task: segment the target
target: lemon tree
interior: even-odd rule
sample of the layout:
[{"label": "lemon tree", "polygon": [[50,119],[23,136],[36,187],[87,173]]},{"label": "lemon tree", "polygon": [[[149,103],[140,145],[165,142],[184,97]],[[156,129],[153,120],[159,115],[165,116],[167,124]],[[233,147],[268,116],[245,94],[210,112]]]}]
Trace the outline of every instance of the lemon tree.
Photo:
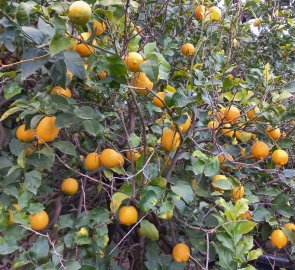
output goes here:
[{"label": "lemon tree", "polygon": [[290,269],[294,263],[294,176],[294,97],[295,87],[294,64],[294,14],[292,10],[293,1],[177,1],[92,0],[82,1],[0,0],[0,45],[0,269],[67,269],[71,270],[118,269],[234,269],[244,270],[265,269],[270,264]]}]

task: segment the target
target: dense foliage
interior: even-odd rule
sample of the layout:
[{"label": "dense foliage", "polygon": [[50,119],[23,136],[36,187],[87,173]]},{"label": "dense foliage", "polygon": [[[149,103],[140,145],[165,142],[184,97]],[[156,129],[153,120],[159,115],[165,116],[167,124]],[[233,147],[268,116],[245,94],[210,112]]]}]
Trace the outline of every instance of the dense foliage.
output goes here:
[{"label": "dense foliage", "polygon": [[295,176],[294,161],[295,22],[292,7],[295,1],[240,0],[208,1],[153,0],[149,1],[119,0],[88,0],[71,6],[74,1],[33,0],[27,1],[2,0],[1,7],[0,96],[0,269],[67,269],[71,270],[118,269],[226,269],[253,270],[260,256],[275,266],[272,256],[285,258],[285,267],[294,265],[294,180]]}]

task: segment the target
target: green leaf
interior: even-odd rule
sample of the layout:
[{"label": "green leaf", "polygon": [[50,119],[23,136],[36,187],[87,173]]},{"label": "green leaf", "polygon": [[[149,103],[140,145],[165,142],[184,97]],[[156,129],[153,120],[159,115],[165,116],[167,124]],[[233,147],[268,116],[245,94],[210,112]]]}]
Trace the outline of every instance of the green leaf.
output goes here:
[{"label": "green leaf", "polygon": [[84,123],[83,124],[86,131],[93,136],[96,136],[103,130],[103,126],[96,120],[86,120],[82,122]]},{"label": "green leaf", "polygon": [[295,93],[295,81],[291,81],[293,82],[290,82],[286,85],[284,86],[282,90],[289,91],[293,93],[294,91]]},{"label": "green leaf", "polygon": [[158,241],[159,239],[159,233],[157,229],[153,224],[146,220],[142,220],[140,224],[140,234],[147,237],[148,238],[154,241]]},{"label": "green leaf", "polygon": [[51,55],[54,55],[60,52],[61,51],[66,50],[70,44],[70,42],[64,35],[56,34],[52,39],[50,44],[49,47]]},{"label": "green leaf", "polygon": [[74,224],[74,219],[72,214],[64,214],[66,215],[61,215],[59,216],[57,226],[58,224],[58,229],[71,228],[73,228]]},{"label": "green leaf", "polygon": [[17,250],[18,250],[19,246],[17,242],[15,241],[7,241],[2,237],[0,237],[0,254],[3,255],[7,255],[12,253]]},{"label": "green leaf", "polygon": [[[238,270],[258,270],[256,268],[251,265],[247,264],[249,265],[245,265],[247,266]],[[256,3],[255,4],[257,3],[254,1],[252,1]]]},{"label": "green leaf", "polygon": [[259,248],[255,250],[252,250],[248,253],[247,258],[248,261],[255,260],[262,255],[263,255],[263,250]]},{"label": "green leaf", "polygon": [[158,81],[159,69],[158,57],[154,55],[150,55],[149,59],[148,59],[141,64],[140,67],[140,68],[152,82],[156,82]]},{"label": "green leaf", "polygon": [[235,232],[239,234],[245,234],[251,231],[257,224],[256,222],[248,221],[240,221],[242,222],[238,222],[236,226]]},{"label": "green leaf", "polygon": [[12,162],[7,158],[9,157],[0,156],[0,169],[11,167],[13,165]]},{"label": "green leaf", "polygon": [[40,45],[44,42],[45,36],[45,34],[40,30],[33,27],[22,26],[22,30],[26,35],[27,36],[31,38],[36,44]]},{"label": "green leaf", "polygon": [[68,155],[77,156],[77,151],[76,153],[75,147],[71,142],[67,141],[56,141],[58,142],[54,142],[53,144],[56,148],[63,153]]},{"label": "green leaf", "polygon": [[139,146],[141,142],[141,138],[134,133],[133,132],[130,136],[130,140],[132,147],[137,147]]},{"label": "green leaf", "polygon": [[243,198],[236,201],[236,202],[234,206],[234,214],[235,218],[237,218],[242,214],[248,211],[249,209],[248,204],[248,200],[247,200]]},{"label": "green leaf", "polygon": [[114,77],[121,78],[125,77],[127,74],[127,68],[125,62],[118,56],[107,56],[106,59],[105,63],[110,75]]},{"label": "green leaf", "polygon": [[220,179],[220,180],[213,182],[212,181],[212,186],[219,188],[223,190],[232,190],[233,187],[231,182],[227,179]]},{"label": "green leaf", "polygon": [[182,181],[178,181],[176,184],[171,187],[171,190],[182,198],[187,203],[188,203],[192,202],[194,198],[194,194],[192,189],[190,185],[186,182]]},{"label": "green leaf", "polygon": [[8,83],[4,85],[4,97],[7,99],[11,98],[19,94],[20,92],[21,94],[22,89],[17,82],[13,81],[12,82],[8,82]]},{"label": "green leaf", "polygon": [[156,42],[154,41],[155,42],[147,43],[144,47],[144,54],[147,56],[155,50],[156,46]]},{"label": "green leaf", "polygon": [[232,82],[234,81],[227,78],[226,77],[223,81],[223,86],[224,90],[227,90],[233,87],[234,83]]},{"label": "green leaf", "polygon": [[183,92],[179,91],[175,93],[174,93],[172,97],[172,102],[175,107],[183,108],[184,107],[190,103],[194,101],[194,99],[192,98],[188,98]]},{"label": "green leaf", "polygon": [[75,113],[77,117],[79,117],[81,119],[89,119],[89,120],[93,119],[94,115],[94,109],[92,107],[86,106],[81,106],[83,107],[79,107],[74,110]]},{"label": "green leaf", "polygon": [[113,194],[112,199],[110,205],[111,212],[114,213],[119,209],[122,203],[125,199],[130,198],[131,197],[125,194],[120,192],[117,192]]},{"label": "green leaf", "polygon": [[29,213],[34,214],[39,212],[45,209],[44,205],[40,203],[30,203],[30,204],[27,210]]},{"label": "green leaf", "polygon": [[217,174],[219,172],[219,168],[220,164],[217,157],[212,157],[208,160],[210,161],[205,165],[204,172],[205,176],[210,177]]},{"label": "green leaf", "polygon": [[30,253],[32,253],[34,258],[35,257],[38,261],[39,260],[48,256],[49,251],[49,247],[48,240],[46,237],[39,237],[33,245],[31,249],[30,248]]},{"label": "green leaf", "polygon": [[290,205],[288,197],[285,194],[281,193],[273,200],[272,204],[273,204],[272,208],[277,211],[282,215],[286,217],[290,217],[294,215],[294,210]]},{"label": "green leaf", "polygon": [[73,260],[68,260],[66,264],[66,269],[69,270],[78,270],[82,267],[81,266],[77,261]]},{"label": "green leaf", "polygon": [[64,62],[65,60],[67,70],[71,71],[72,72],[74,76],[76,76],[82,80],[86,79],[86,73],[83,60],[80,56],[76,51],[64,51]]},{"label": "green leaf", "polygon": [[150,209],[157,204],[158,200],[157,195],[154,191],[150,190],[147,192],[146,192],[142,198],[139,203],[139,208],[140,208],[145,212],[146,212]]},{"label": "green leaf", "polygon": [[37,194],[37,191],[41,184],[42,176],[40,172],[35,170],[25,173],[25,176],[24,185],[26,188],[26,189],[30,191],[35,195]]}]

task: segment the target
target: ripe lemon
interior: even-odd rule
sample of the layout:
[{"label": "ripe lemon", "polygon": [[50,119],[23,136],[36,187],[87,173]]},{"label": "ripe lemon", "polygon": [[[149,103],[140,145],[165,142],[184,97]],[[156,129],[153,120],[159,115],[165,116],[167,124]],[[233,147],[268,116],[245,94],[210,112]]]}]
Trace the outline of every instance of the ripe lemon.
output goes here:
[{"label": "ripe lemon", "polygon": [[123,166],[124,164],[124,159],[122,155],[118,152],[112,149],[105,149],[101,152],[100,159],[101,163],[107,168],[113,168],[119,166]]},{"label": "ripe lemon", "polygon": [[13,215],[16,211],[20,211],[21,210],[19,205],[18,204],[14,204],[12,205],[15,210],[10,210],[9,213],[9,225],[10,225],[14,224]]},{"label": "ripe lemon", "polygon": [[164,107],[164,103],[160,100],[163,100],[164,102],[165,97],[165,93],[163,92],[159,92],[156,94],[157,95],[153,97],[153,104],[156,106],[161,108]]},{"label": "ripe lemon", "polygon": [[214,116],[219,123],[222,123],[224,119],[224,116],[221,112],[217,111]]},{"label": "ripe lemon", "polygon": [[253,220],[252,219],[252,216],[250,212],[248,211],[244,213],[239,216],[239,218],[244,218],[248,220],[249,221]]},{"label": "ripe lemon", "polygon": [[269,148],[265,143],[261,141],[257,141],[252,147],[251,152],[253,157],[261,160],[267,157],[269,153]]},{"label": "ripe lemon", "polygon": [[288,241],[288,239],[286,235],[283,231],[278,229],[279,230],[274,230],[271,235],[271,240],[272,244],[279,248],[280,249],[285,246],[287,245]]},{"label": "ripe lemon", "polygon": [[78,184],[77,180],[73,178],[66,178],[68,179],[64,179],[61,185],[61,191],[65,194],[70,196],[76,194],[78,190],[79,185]]},{"label": "ripe lemon", "polygon": [[281,166],[286,165],[288,162],[288,153],[286,151],[282,150],[278,149],[280,150],[275,150],[272,155],[272,159],[275,164]]},{"label": "ripe lemon", "polygon": [[135,207],[133,206],[124,206],[120,209],[119,214],[119,220],[121,224],[129,226],[135,224],[137,221],[138,217],[138,213]]},{"label": "ripe lemon", "polygon": [[84,161],[84,167],[88,170],[96,170],[100,165],[100,157],[98,153],[94,152],[90,153],[86,156],[86,157]]},{"label": "ripe lemon", "polygon": [[195,16],[197,20],[203,20],[205,18],[206,12],[206,7],[203,5],[199,5],[201,6],[197,6],[195,10]]},{"label": "ripe lemon", "polygon": [[55,123],[56,117],[54,116],[46,116],[38,123],[36,131],[36,135],[38,138],[38,144],[42,144],[46,142],[51,142],[56,139],[59,133],[60,129],[58,128],[56,128]]},{"label": "ripe lemon", "polygon": [[232,168],[225,165],[222,165],[222,163],[229,161],[227,160],[234,161],[234,159],[232,155],[228,154],[226,154],[226,157],[223,155],[218,156],[218,158],[220,165],[220,169],[224,171],[232,171]]},{"label": "ripe lemon", "polygon": [[107,77],[107,72],[105,70],[101,71],[98,75],[99,79],[101,80]]},{"label": "ripe lemon", "polygon": [[103,34],[106,29],[106,26],[104,22],[99,22],[98,20],[94,20],[93,23],[93,27],[97,36],[99,36]]},{"label": "ripe lemon", "polygon": [[144,72],[139,72],[135,74],[134,77],[131,82],[134,87],[143,88],[148,88],[146,89],[138,89],[135,91],[139,94],[143,94],[145,95],[149,92],[147,91],[152,89],[154,84],[148,78],[145,74]]},{"label": "ripe lemon", "polygon": [[[227,177],[223,175],[215,175],[212,179],[212,183],[216,182],[222,179],[228,180],[227,179]],[[213,189],[217,190],[218,191],[223,191],[223,189],[221,188],[216,187],[212,185]]]},{"label": "ripe lemon", "polygon": [[26,131],[25,126],[25,124],[23,124],[19,126],[16,131],[16,135],[17,139],[23,142],[31,142],[34,138],[35,134],[35,130],[31,129],[27,129]]},{"label": "ripe lemon", "polygon": [[143,58],[139,53],[135,52],[130,52],[125,58],[125,62],[129,71],[134,72],[139,72],[140,70],[140,66],[143,62]]},{"label": "ripe lemon", "polygon": [[182,47],[181,50],[182,54],[186,56],[193,56],[195,53],[195,47],[193,45],[189,43],[185,43]]},{"label": "ripe lemon", "polygon": [[84,25],[88,23],[91,18],[92,14],[92,11],[90,7],[86,2],[82,1],[76,1],[70,6],[68,15],[71,21],[75,24],[80,25]]},{"label": "ripe lemon", "polygon": [[255,109],[251,109],[247,112],[247,116],[249,120],[255,120],[257,121],[261,119],[256,117],[255,118],[256,114],[260,113],[260,111],[258,107],[253,108]]},{"label": "ripe lemon", "polygon": [[91,44],[86,44],[88,39],[90,38],[91,34],[90,32],[83,32],[85,33],[81,33],[79,39],[80,37],[80,44],[79,42],[76,46],[76,52],[80,54],[80,56],[84,57],[88,57],[89,56],[95,51],[95,47],[92,47],[97,45],[97,43],[95,39],[93,39],[92,44],[93,46],[89,45]]},{"label": "ripe lemon", "polygon": [[184,262],[188,261],[190,254],[190,249],[187,245],[182,243],[177,243],[179,244],[175,245],[172,251],[172,257],[174,261],[179,262]]},{"label": "ripe lemon", "polygon": [[215,120],[211,121],[209,121],[208,126],[207,124],[208,129],[217,129],[219,126],[219,122]]},{"label": "ripe lemon", "polygon": [[232,198],[236,201],[240,199],[244,196],[244,187],[242,186],[235,188],[232,190]]},{"label": "ripe lemon", "polygon": [[163,133],[161,139],[161,144],[164,149],[168,152],[175,150],[179,147],[181,139],[180,134],[172,129],[165,129]]},{"label": "ripe lemon", "polygon": [[235,131],[231,129],[231,124],[227,123],[225,125],[224,123],[224,128],[222,130],[223,134],[228,137],[232,137],[234,135]]},{"label": "ripe lemon", "polygon": [[46,228],[49,222],[49,218],[47,213],[43,210],[35,214],[31,214],[30,217],[30,221],[31,229],[38,231],[42,230]]},{"label": "ripe lemon", "polygon": [[65,88],[65,89],[59,86],[55,86],[51,91],[50,94],[53,95],[59,95],[63,96],[67,98],[70,98],[71,96],[71,90],[69,88]]},{"label": "ripe lemon", "polygon": [[240,114],[240,110],[238,108],[234,106],[229,106],[231,107],[228,107],[222,110],[220,110],[223,114],[225,118],[226,121],[230,121],[231,124],[233,124],[239,121]]},{"label": "ripe lemon", "polygon": [[138,160],[141,155],[140,154],[137,150],[131,150],[127,152],[126,155],[127,158],[130,162],[131,160],[131,154],[133,151],[133,160],[134,162]]},{"label": "ripe lemon", "polygon": [[253,25],[255,26],[253,27],[257,27],[261,25],[261,20],[258,18],[257,17],[254,21]]},{"label": "ripe lemon", "polygon": [[267,135],[271,137],[272,139],[276,141],[277,140],[280,138],[281,134],[281,132],[279,128],[274,128],[271,126],[267,126],[266,131]]},{"label": "ripe lemon", "polygon": [[228,74],[227,77],[229,80],[233,80],[234,78],[235,77],[231,74]]},{"label": "ripe lemon", "polygon": [[[189,115],[187,114],[189,113],[186,113],[187,117],[187,119],[185,123],[181,124],[179,124],[177,125],[179,129],[180,129],[182,133],[186,133],[189,129],[191,125],[191,119]],[[173,126],[173,129],[175,129],[175,123]]]},{"label": "ripe lemon", "polygon": [[217,7],[210,7],[209,10],[210,20],[213,21],[219,21],[221,18],[221,10]]},{"label": "ripe lemon", "polygon": [[294,233],[295,233],[295,224],[291,223],[287,223],[283,226],[288,229]]}]

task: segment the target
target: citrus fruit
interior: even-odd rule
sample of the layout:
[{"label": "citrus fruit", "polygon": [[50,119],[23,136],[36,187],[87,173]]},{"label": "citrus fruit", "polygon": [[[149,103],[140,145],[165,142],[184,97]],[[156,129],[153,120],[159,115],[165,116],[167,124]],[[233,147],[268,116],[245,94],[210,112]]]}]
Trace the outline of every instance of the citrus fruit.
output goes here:
[{"label": "citrus fruit", "polygon": [[258,18],[257,17],[254,21],[253,25],[255,26],[253,27],[257,27],[261,25],[261,20]]},{"label": "citrus fruit", "polygon": [[30,221],[31,229],[34,230],[38,231],[42,230],[46,228],[49,222],[49,218],[47,213],[43,210],[35,214],[31,214],[30,217]]},{"label": "citrus fruit", "polygon": [[221,10],[217,7],[210,7],[208,11],[209,11],[210,19],[212,21],[219,21],[221,18]]},{"label": "citrus fruit", "polygon": [[21,210],[19,204],[14,204],[12,205],[14,209],[9,211],[9,225],[10,225],[14,224],[13,215],[13,213],[17,212],[15,211],[19,211]]},{"label": "citrus fruit", "polygon": [[[215,175],[212,179],[212,183],[216,182],[222,179],[227,180],[227,177],[223,175]],[[223,191],[223,189],[218,187],[216,187],[212,185],[213,189],[217,190],[218,191]]]},{"label": "citrus fruit", "polygon": [[266,131],[267,135],[271,137],[274,140],[278,140],[280,137],[281,136],[281,132],[279,128],[274,128],[271,126],[267,126]]},{"label": "citrus fruit", "polygon": [[288,241],[288,239],[286,235],[283,231],[283,230],[276,229],[278,230],[274,230],[271,235],[271,241],[273,245],[274,245],[280,249],[285,246],[287,245]]},{"label": "citrus fruit", "polygon": [[77,180],[73,178],[66,178],[68,179],[64,179],[61,185],[61,190],[64,194],[69,195],[73,195],[77,193],[79,185],[78,184]]},{"label": "citrus fruit", "polygon": [[161,108],[164,107],[164,103],[160,100],[163,100],[164,102],[165,97],[165,93],[163,92],[159,92],[156,94],[157,95],[153,97],[153,104],[156,106]]},{"label": "citrus fruit", "polygon": [[119,220],[121,224],[129,226],[135,224],[137,221],[138,217],[138,213],[135,207],[133,206],[123,206],[119,211]]},{"label": "citrus fruit", "polygon": [[70,6],[68,15],[71,21],[75,24],[80,25],[84,25],[88,23],[91,18],[92,14],[92,11],[90,7],[86,2],[82,1],[76,1]]},{"label": "citrus fruit", "polygon": [[253,220],[252,219],[252,216],[250,212],[248,210],[247,212],[243,213],[238,217],[240,218],[244,218],[248,220],[249,221]]},{"label": "citrus fruit", "polygon": [[150,91],[153,87],[153,82],[151,82],[145,74],[144,72],[139,72],[135,74],[134,77],[131,82],[134,87],[143,88],[148,88],[146,89],[138,89],[135,91],[139,94],[143,94],[146,95],[148,92],[149,89]]},{"label": "citrus fruit", "polygon": [[265,143],[261,141],[257,141],[252,147],[251,152],[253,157],[261,160],[267,157],[269,153],[269,148]]},{"label": "citrus fruit", "polygon": [[[80,41],[81,42],[76,45],[76,52],[80,54],[80,56],[85,57],[89,56],[95,51],[95,47],[92,47],[97,45],[97,43],[95,39],[93,39],[92,44],[88,44],[87,40],[90,38],[91,34],[90,32],[83,32],[85,33],[81,33],[79,37]],[[92,45],[94,46],[91,46]]]},{"label": "citrus fruit", "polygon": [[288,223],[284,224],[284,227],[288,229],[294,233],[295,233],[295,224],[291,223]]},{"label": "citrus fruit", "polygon": [[217,129],[219,126],[219,122],[215,120],[211,121],[209,121],[208,126],[207,124],[208,129]]},{"label": "citrus fruit", "polygon": [[272,155],[272,159],[275,164],[281,166],[286,165],[288,162],[288,153],[286,151],[282,150],[278,149],[280,150],[275,150]]},{"label": "citrus fruit", "polygon": [[235,131],[231,129],[231,124],[227,123],[223,125],[225,127],[221,129],[223,130],[222,131],[224,135],[228,137],[232,137],[234,135]]},{"label": "citrus fruit", "polygon": [[225,108],[222,112],[224,116],[226,121],[230,121],[231,124],[233,124],[239,121],[240,114],[240,110],[236,107],[235,106],[231,106],[226,108]]},{"label": "citrus fruit", "polygon": [[98,20],[94,20],[93,23],[93,29],[94,29],[97,36],[99,36],[103,34],[106,29],[106,26],[104,22],[99,22]]},{"label": "citrus fruit", "polygon": [[260,118],[255,117],[256,115],[256,114],[260,113],[260,111],[258,107],[253,108],[255,109],[251,109],[247,112],[247,116],[249,120],[256,120],[256,121],[260,119]]},{"label": "citrus fruit", "polygon": [[[187,114],[189,113],[186,113],[187,117],[187,119],[185,123],[181,124],[179,124],[177,125],[180,130],[182,133],[186,133],[189,129],[191,125],[191,119],[189,115]],[[175,124],[173,124],[173,129],[175,129]]]},{"label": "citrus fruit", "polygon": [[244,157],[245,157],[246,153],[246,149],[245,148],[241,148],[240,153],[241,156]]},{"label": "citrus fruit", "polygon": [[197,20],[203,20],[205,18],[206,12],[206,7],[204,5],[200,5],[196,7],[195,12],[195,16]]},{"label": "citrus fruit", "polygon": [[169,85],[167,85],[165,89],[167,91],[171,93],[172,94],[173,94],[177,91],[176,90],[173,86]]},{"label": "citrus fruit", "polygon": [[84,161],[84,165],[85,169],[90,170],[96,170],[100,165],[100,157],[98,153],[94,152],[88,154],[87,155]]},{"label": "citrus fruit", "polygon": [[55,123],[56,117],[54,116],[46,116],[38,123],[36,131],[36,135],[38,139],[38,143],[41,144],[45,143],[46,142],[51,142],[54,140],[55,140],[59,133],[60,129],[58,128],[56,128]]},{"label": "citrus fruit", "polygon": [[82,237],[88,237],[89,233],[88,229],[84,227],[80,228],[80,230],[78,231],[78,235]]},{"label": "citrus fruit", "polygon": [[232,198],[236,201],[242,198],[244,194],[244,187],[242,186],[238,187],[237,187],[232,190]]},{"label": "citrus fruit", "polygon": [[55,86],[51,91],[50,94],[53,95],[59,95],[63,96],[67,98],[70,98],[71,96],[71,90],[69,88],[65,88],[65,89],[59,86]]},{"label": "citrus fruit", "polygon": [[[133,158],[133,160],[134,162],[138,160],[141,155],[140,154],[137,150],[131,150],[127,152],[126,155],[127,158],[130,162],[131,160]],[[131,157],[132,152],[133,152],[133,156],[132,158]]]},{"label": "citrus fruit", "polygon": [[135,52],[130,52],[125,58],[125,62],[129,71],[136,72],[140,71],[140,66],[143,62],[143,58],[139,53]]},{"label": "citrus fruit", "polygon": [[101,80],[107,77],[107,72],[105,70],[101,71],[98,75],[99,79]]},{"label": "citrus fruit", "polygon": [[234,78],[235,77],[231,74],[228,74],[227,77],[229,80],[233,80]]},{"label": "citrus fruit", "polygon": [[174,261],[179,262],[184,262],[188,261],[188,260],[190,256],[190,249],[187,245],[182,243],[177,243],[179,244],[175,245],[172,251],[172,257]]},{"label": "citrus fruit", "polygon": [[220,165],[220,169],[224,171],[231,171],[232,169],[231,167],[224,165],[221,164],[228,161],[234,161],[234,159],[232,155],[228,154],[226,154],[226,158],[224,155],[219,155],[218,158]]},{"label": "citrus fruit", "polygon": [[25,126],[25,124],[23,124],[19,126],[16,131],[16,135],[17,139],[23,142],[31,142],[34,138],[35,134],[35,130],[31,129],[27,129],[26,131]]},{"label": "citrus fruit", "polygon": [[101,153],[100,158],[101,163],[107,168],[113,168],[119,166],[123,166],[124,164],[124,159],[122,155],[118,152],[112,149],[106,148],[108,149],[104,149]]},{"label": "citrus fruit", "polygon": [[178,148],[180,144],[181,139],[180,134],[172,129],[165,129],[163,133],[161,139],[161,144],[164,149],[168,152],[172,151]]},{"label": "citrus fruit", "polygon": [[195,48],[192,44],[188,43],[186,43],[181,47],[181,51],[183,55],[188,56],[193,56],[195,53]]}]

